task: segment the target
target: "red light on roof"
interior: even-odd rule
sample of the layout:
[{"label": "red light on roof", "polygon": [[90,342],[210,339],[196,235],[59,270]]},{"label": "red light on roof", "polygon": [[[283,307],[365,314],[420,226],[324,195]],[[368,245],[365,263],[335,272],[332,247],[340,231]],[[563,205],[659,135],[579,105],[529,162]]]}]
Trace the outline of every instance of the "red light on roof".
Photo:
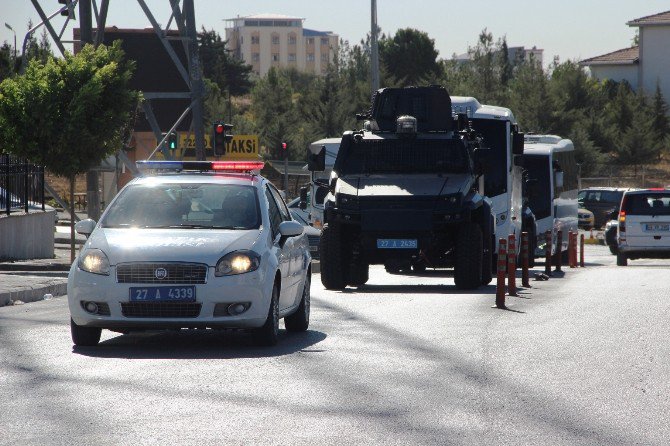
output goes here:
[{"label": "red light on roof", "polygon": [[225,129],[223,125],[222,124],[218,124],[215,129],[216,133],[220,134],[224,132]]},{"label": "red light on roof", "polygon": [[211,168],[216,171],[242,171],[259,170],[264,167],[264,161],[217,161],[212,163]]},{"label": "red light on roof", "polygon": [[647,190],[654,191],[664,191],[667,189],[663,188],[650,188]]}]

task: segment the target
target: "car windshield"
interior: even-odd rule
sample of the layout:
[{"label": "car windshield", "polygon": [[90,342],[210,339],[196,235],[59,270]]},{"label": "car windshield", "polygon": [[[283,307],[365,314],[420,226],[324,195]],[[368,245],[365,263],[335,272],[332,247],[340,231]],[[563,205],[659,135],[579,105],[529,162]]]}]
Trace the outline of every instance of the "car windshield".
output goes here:
[{"label": "car windshield", "polygon": [[624,211],[630,215],[670,215],[670,192],[664,193],[644,193],[630,194],[625,197],[624,206]]},{"label": "car windshield", "polygon": [[469,169],[467,150],[462,141],[455,139],[365,139],[350,145],[347,149],[337,154],[343,158],[337,160],[343,174],[375,174],[398,173],[467,173]]},{"label": "car windshield", "polygon": [[143,184],[131,185],[124,189],[108,208],[101,222],[101,226],[109,228],[120,227],[194,229],[257,229],[260,225],[260,213],[255,188],[248,186],[206,183],[198,184],[184,183],[182,184]]}]

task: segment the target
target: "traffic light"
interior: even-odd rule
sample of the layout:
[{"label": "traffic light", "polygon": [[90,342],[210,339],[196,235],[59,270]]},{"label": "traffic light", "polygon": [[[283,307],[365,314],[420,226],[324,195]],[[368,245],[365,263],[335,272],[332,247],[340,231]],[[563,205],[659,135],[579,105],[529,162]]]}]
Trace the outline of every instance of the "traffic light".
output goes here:
[{"label": "traffic light", "polygon": [[228,131],[232,129],[233,125],[219,122],[213,124],[213,150],[215,157],[224,156],[226,152],[226,143],[232,140],[233,136],[228,134]]},{"label": "traffic light", "polygon": [[72,0],[58,0],[58,3],[63,5],[67,5],[67,9],[60,11],[60,15],[64,16],[68,16],[71,19],[76,19],[74,11],[74,7],[72,4]]},{"label": "traffic light", "polygon": [[282,142],[281,145],[281,152],[280,150],[281,159],[288,159],[288,149],[287,144],[286,142]]},{"label": "traffic light", "polygon": [[167,141],[167,145],[170,150],[176,150],[178,145],[178,137],[176,132],[171,132],[168,136]]}]

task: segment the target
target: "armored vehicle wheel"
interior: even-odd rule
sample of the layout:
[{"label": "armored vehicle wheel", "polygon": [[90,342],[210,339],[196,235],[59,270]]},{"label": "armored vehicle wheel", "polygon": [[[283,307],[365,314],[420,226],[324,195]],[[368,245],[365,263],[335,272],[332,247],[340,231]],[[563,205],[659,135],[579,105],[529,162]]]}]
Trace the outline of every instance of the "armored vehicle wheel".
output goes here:
[{"label": "armored vehicle wheel", "polygon": [[490,237],[485,237],[484,240],[488,240],[488,245],[485,241],[484,246],[485,250],[484,250],[482,258],[482,264],[481,285],[488,285],[492,281],[493,275],[493,250],[495,247],[493,236]]},{"label": "armored vehicle wheel", "polygon": [[326,289],[341,290],[345,288],[347,280],[346,273],[346,266],[343,257],[343,252],[339,228],[333,227],[328,223],[323,226],[319,246],[321,269],[321,277],[322,283]]},{"label": "armored vehicle wheel", "polygon": [[369,279],[369,265],[365,263],[357,263],[351,266],[349,285],[354,286],[361,286],[365,284]]},{"label": "armored vehicle wheel", "polygon": [[474,223],[464,223],[459,228],[456,238],[454,273],[454,278],[455,284],[458,289],[474,289],[480,286],[482,282],[482,274],[483,248],[482,232],[478,224]]}]

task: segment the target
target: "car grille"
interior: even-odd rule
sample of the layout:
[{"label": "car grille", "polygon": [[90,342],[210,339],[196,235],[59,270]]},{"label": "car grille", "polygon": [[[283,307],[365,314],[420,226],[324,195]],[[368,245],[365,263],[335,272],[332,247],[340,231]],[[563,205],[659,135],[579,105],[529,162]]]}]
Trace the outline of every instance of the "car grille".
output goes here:
[{"label": "car grille", "polygon": [[150,303],[144,302],[129,302],[127,303],[121,303],[122,311],[123,316],[130,318],[195,318],[199,316],[203,303],[164,302],[154,302]]},{"label": "car grille", "polygon": [[[118,283],[145,283],[176,284],[202,284],[206,283],[207,273],[207,265],[191,263],[128,263],[117,265],[116,272]],[[165,274],[163,278],[157,278],[156,270],[165,269]]]}]

